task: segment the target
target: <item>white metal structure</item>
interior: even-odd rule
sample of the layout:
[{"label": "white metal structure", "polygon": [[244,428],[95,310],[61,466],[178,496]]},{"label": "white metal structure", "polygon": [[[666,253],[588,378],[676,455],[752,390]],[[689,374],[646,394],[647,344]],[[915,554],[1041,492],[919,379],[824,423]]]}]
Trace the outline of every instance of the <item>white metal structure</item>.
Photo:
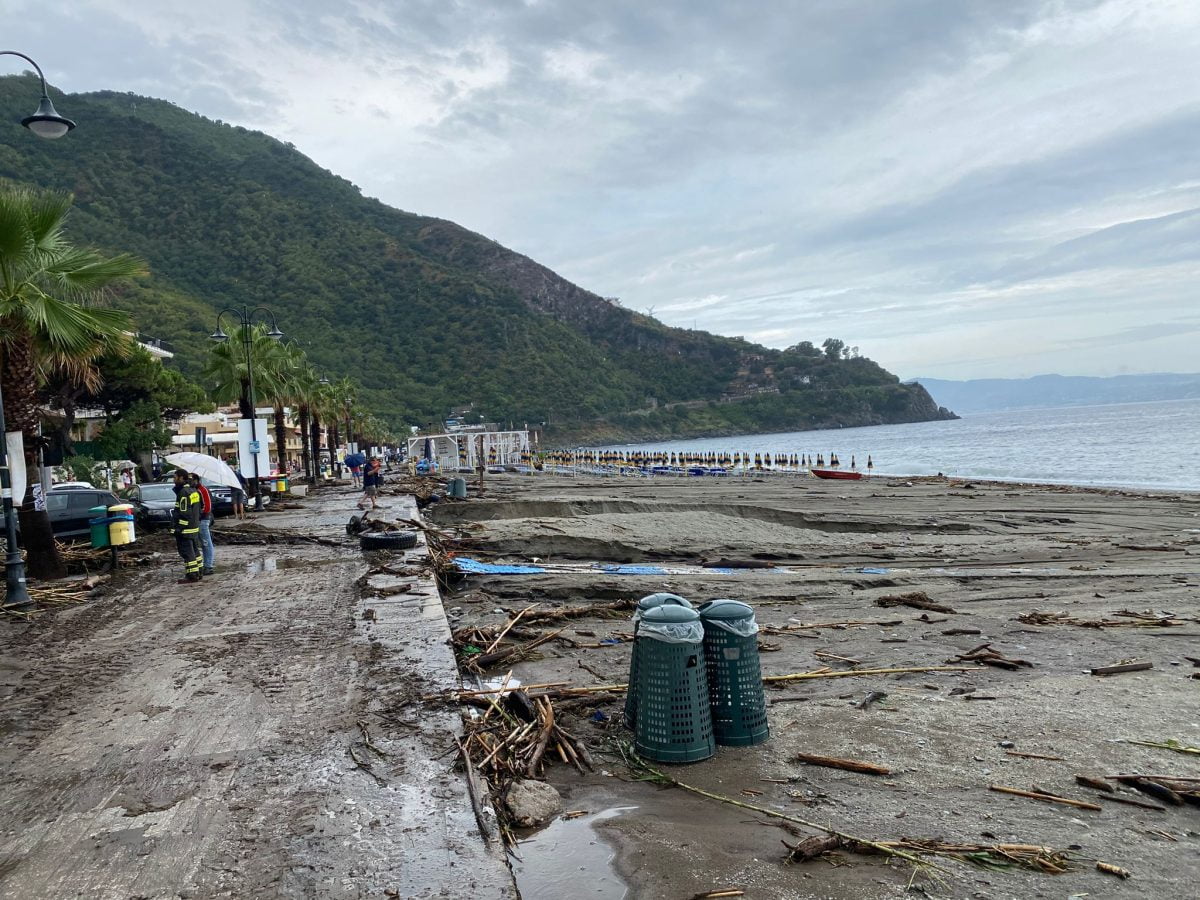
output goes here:
[{"label": "white metal structure", "polygon": [[457,432],[432,435],[421,435],[410,437],[407,441],[407,458],[419,460],[426,457],[426,441],[429,445],[429,457],[436,461],[441,470],[465,467],[473,469],[481,463],[487,466],[507,466],[528,465],[530,461],[530,439],[528,430],[513,431]]}]

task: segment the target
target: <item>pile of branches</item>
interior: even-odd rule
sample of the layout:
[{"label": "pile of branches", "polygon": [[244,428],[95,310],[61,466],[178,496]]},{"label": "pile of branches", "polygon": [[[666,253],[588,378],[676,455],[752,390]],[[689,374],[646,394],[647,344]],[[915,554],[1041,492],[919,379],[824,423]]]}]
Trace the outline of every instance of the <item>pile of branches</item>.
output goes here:
[{"label": "pile of branches", "polygon": [[1068,625],[1080,627],[1099,629],[1117,627],[1174,627],[1187,625],[1191,620],[1178,618],[1169,613],[1139,613],[1123,610],[1113,614],[1124,619],[1081,619],[1062,612],[1057,613],[1034,611],[1018,616],[1017,621],[1025,624],[1040,625]]},{"label": "pile of branches", "polygon": [[1027,844],[1003,844],[953,843],[935,839],[904,839],[872,842],[853,841],[835,834],[805,838],[794,845],[781,841],[788,852],[784,861],[789,863],[810,861],[824,854],[843,849],[854,852],[879,854],[881,848],[904,850],[922,857],[932,856],[951,859],[992,870],[1022,868],[1049,874],[1063,874],[1071,868],[1071,861],[1066,852],[1039,845]]},{"label": "pile of branches", "polygon": [[623,617],[634,605],[632,600],[619,600],[609,603],[585,606],[539,609],[539,604],[530,605],[516,612],[507,609],[509,617],[503,624],[467,626],[451,633],[455,649],[463,668],[475,674],[527,659],[535,649],[552,640],[559,639],[573,646],[578,645],[561,636],[563,629],[545,630],[527,627],[541,623],[556,623],[582,617],[597,618]]},{"label": "pile of branches", "polygon": [[443,493],[445,488],[445,481],[431,476],[390,475],[385,473],[385,487],[382,493],[401,495],[410,494],[414,496],[419,506],[424,507],[434,494]]},{"label": "pile of branches", "polygon": [[[517,780],[536,778],[544,773],[548,761],[556,757],[563,763],[574,766],[581,774],[595,770],[594,761],[584,742],[568,732],[557,722],[553,702],[546,696],[533,697],[518,688],[504,692],[464,699],[473,714],[464,716],[465,738],[458,743],[459,749],[471,780],[477,772],[485,778],[496,809],[502,817],[506,815],[502,800],[511,784]],[[501,820],[501,831],[510,846],[515,843],[508,821]],[[507,686],[511,673],[503,679]],[[482,819],[478,806],[475,813]]]}]

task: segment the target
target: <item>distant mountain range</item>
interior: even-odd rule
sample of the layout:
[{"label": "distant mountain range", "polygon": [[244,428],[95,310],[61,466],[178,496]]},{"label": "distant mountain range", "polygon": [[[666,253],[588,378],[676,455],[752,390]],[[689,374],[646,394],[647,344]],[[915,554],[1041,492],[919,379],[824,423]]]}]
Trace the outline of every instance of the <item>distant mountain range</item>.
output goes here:
[{"label": "distant mountain range", "polygon": [[981,379],[961,381],[921,378],[911,380],[923,385],[939,405],[948,407],[963,415],[1012,409],[1093,405],[1187,399],[1200,399],[1200,374],[1153,374],[1104,377],[1070,376],[1049,374],[1022,379]]}]

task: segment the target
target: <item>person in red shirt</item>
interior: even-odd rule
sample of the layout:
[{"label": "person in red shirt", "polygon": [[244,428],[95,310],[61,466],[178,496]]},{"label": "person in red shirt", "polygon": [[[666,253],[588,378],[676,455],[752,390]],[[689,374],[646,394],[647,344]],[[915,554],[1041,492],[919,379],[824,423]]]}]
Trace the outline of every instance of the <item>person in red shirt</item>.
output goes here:
[{"label": "person in red shirt", "polygon": [[202,575],[214,575],[214,548],[211,533],[211,524],[214,518],[211,494],[199,475],[193,474],[192,479],[194,485],[201,498],[201,510],[199,535],[203,561]]}]

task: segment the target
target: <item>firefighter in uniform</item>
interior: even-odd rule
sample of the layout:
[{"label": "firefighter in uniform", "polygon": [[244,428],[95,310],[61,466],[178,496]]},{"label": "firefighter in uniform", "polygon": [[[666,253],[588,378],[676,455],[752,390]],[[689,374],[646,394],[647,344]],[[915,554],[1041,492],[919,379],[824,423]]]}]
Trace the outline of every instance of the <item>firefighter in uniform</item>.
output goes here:
[{"label": "firefighter in uniform", "polygon": [[178,468],[174,474],[174,491],[177,499],[173,515],[173,528],[178,550],[185,563],[185,577],[177,583],[199,583],[202,579],[202,553],[199,541],[200,519],[202,512],[202,500],[195,486],[189,483],[187,473]]}]

